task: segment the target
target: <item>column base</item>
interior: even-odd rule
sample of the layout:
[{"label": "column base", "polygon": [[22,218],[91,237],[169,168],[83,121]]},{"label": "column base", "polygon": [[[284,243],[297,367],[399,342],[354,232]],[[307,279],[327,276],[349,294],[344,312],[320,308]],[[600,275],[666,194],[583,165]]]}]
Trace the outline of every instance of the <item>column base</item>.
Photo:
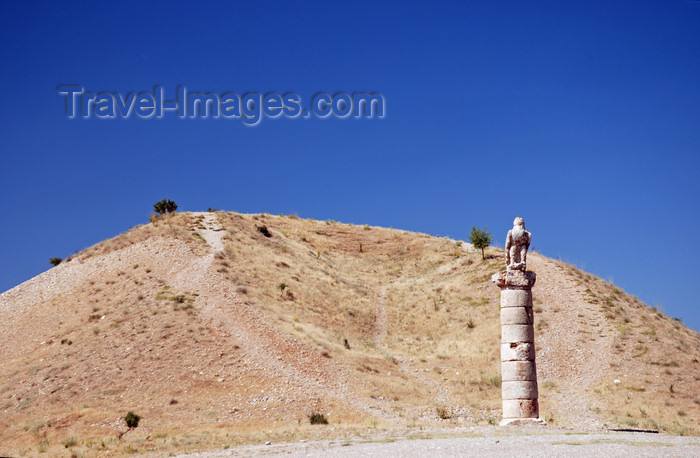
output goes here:
[{"label": "column base", "polygon": [[541,418],[505,418],[500,421],[500,426],[522,426],[539,425],[546,426],[547,424],[545,420]]}]

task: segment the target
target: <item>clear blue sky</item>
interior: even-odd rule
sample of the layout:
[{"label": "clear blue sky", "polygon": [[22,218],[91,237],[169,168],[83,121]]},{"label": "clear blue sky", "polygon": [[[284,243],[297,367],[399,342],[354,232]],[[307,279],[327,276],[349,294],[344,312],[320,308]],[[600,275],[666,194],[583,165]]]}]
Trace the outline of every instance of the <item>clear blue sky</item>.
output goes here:
[{"label": "clear blue sky", "polygon": [[[0,107],[0,290],[4,291],[49,268],[48,258],[67,255],[147,221],[153,203],[167,195],[185,210],[205,210],[209,207],[245,212],[269,212],[399,228],[464,239],[472,225],[487,226],[501,246],[515,216],[523,216],[537,250],[594,272],[696,329],[700,329],[700,58],[700,0],[635,1],[359,2],[170,2],[56,3],[3,2],[0,17],[2,103]],[[179,84],[193,90],[216,92],[297,92],[307,101],[317,92],[379,91],[386,97],[385,119],[266,119],[255,128],[227,119],[67,119],[58,84],[82,84],[88,91],[149,92],[157,83],[173,94]]]}]

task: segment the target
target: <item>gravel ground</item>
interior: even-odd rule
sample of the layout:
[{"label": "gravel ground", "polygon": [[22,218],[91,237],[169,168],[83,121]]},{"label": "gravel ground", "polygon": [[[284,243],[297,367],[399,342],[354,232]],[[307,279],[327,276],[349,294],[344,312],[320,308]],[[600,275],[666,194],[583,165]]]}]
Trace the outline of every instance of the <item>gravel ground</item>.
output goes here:
[{"label": "gravel ground", "polygon": [[505,430],[487,432],[475,430],[455,434],[463,437],[430,438],[429,434],[401,437],[292,443],[235,447],[230,449],[182,456],[203,458],[208,457],[272,455],[315,457],[342,456],[347,457],[413,457],[422,456],[441,457],[464,456],[502,456],[537,457],[562,456],[649,457],[700,457],[700,438],[624,432],[598,432],[592,433],[565,431],[519,431],[515,433]]}]

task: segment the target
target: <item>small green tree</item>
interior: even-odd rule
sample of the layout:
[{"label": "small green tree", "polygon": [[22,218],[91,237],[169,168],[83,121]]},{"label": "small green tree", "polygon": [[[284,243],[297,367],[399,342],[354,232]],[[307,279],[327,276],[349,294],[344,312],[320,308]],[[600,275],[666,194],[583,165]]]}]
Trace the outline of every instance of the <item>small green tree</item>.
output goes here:
[{"label": "small green tree", "polygon": [[165,198],[160,201],[154,204],[153,203],[154,211],[157,215],[163,215],[167,213],[175,212],[178,206],[174,201]]},{"label": "small green tree", "polygon": [[51,264],[54,266],[56,266],[60,264],[63,260],[62,258],[58,257],[54,257],[49,259],[50,264]]},{"label": "small green tree", "polygon": [[153,203],[154,211],[157,215],[162,215],[166,213],[165,208],[165,199],[164,199],[160,201],[154,204]]},{"label": "small green tree", "polygon": [[486,232],[486,226],[483,230],[473,226],[470,234],[469,239],[473,246],[478,249],[481,249],[482,255],[482,260],[485,259],[484,249],[491,245],[492,238],[492,234]]},{"label": "small green tree", "polygon": [[141,418],[140,416],[131,411],[130,410],[124,418],[125,421],[128,427],[131,429],[138,427],[139,422]]},{"label": "small green tree", "polygon": [[169,213],[175,212],[177,210],[178,206],[174,201],[170,200],[166,200],[165,207],[166,212]]}]

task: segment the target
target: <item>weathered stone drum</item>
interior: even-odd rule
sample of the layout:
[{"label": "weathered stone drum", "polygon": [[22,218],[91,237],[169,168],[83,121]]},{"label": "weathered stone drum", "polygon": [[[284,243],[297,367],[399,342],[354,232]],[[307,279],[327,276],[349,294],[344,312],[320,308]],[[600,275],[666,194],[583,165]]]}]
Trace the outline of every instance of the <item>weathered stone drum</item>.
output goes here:
[{"label": "weathered stone drum", "polygon": [[492,279],[501,289],[501,361],[503,418],[500,425],[517,424],[546,424],[539,416],[538,393],[534,340],[532,289],[536,280],[536,273],[526,271],[526,258],[530,240],[530,233],[524,230],[524,223],[521,218],[516,218],[513,231],[509,231],[506,243],[506,258],[507,270],[494,275]]}]

